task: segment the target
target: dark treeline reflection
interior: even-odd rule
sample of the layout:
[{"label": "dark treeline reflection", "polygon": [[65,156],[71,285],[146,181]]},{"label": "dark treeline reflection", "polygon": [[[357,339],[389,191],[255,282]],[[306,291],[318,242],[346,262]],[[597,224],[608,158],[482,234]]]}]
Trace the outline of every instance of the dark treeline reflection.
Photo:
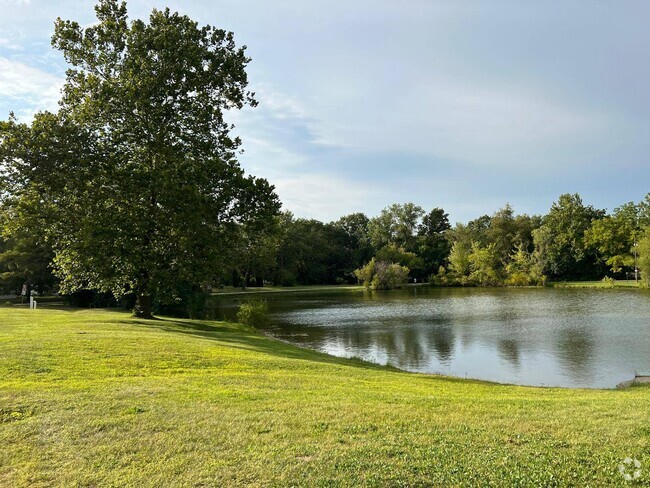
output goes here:
[{"label": "dark treeline reflection", "polygon": [[[290,294],[271,297],[268,301],[272,316],[269,332],[277,337],[338,356],[357,357],[382,364],[390,364],[410,371],[436,373],[513,383],[578,387],[612,387],[631,376],[635,370],[650,370],[650,339],[646,331],[650,316],[650,293],[612,290],[530,289],[443,289],[422,287],[389,292],[366,292]],[[216,304],[215,313],[227,318],[236,311],[236,301],[225,299]]]},{"label": "dark treeline reflection", "polygon": [[515,340],[506,338],[499,341],[497,345],[497,349],[500,357],[504,359],[510,363],[517,371],[520,366],[520,350],[518,342]]}]

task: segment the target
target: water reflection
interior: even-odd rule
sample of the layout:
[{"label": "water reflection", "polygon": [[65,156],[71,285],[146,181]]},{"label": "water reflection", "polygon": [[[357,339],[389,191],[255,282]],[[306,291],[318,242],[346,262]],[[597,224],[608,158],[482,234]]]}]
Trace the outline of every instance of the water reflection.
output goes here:
[{"label": "water reflection", "polygon": [[431,329],[431,341],[436,354],[437,359],[444,365],[448,366],[453,356],[455,343],[455,337],[452,326],[448,325],[438,325]]},{"label": "water reflection", "polygon": [[[612,387],[631,376],[635,370],[650,370],[650,294],[644,291],[628,290],[515,289],[437,289],[424,287],[393,292],[367,292],[336,294],[277,294],[268,299],[273,318],[269,331],[278,337],[339,356],[354,356],[381,363],[388,363],[410,371],[433,372],[512,383],[580,387]],[[224,299],[218,308],[223,316],[231,313],[235,308]]]},{"label": "water reflection", "polygon": [[518,371],[520,367],[520,353],[519,346],[518,342],[513,339],[507,339],[507,338],[499,341],[497,345],[497,349],[499,353],[499,356],[508,362]]}]

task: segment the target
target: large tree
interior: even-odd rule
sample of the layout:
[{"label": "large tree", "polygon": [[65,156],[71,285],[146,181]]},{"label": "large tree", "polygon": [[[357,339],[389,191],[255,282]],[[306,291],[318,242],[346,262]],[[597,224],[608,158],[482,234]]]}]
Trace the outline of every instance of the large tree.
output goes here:
[{"label": "large tree", "polygon": [[[98,21],[87,28],[58,18],[52,42],[70,64],[58,115],[39,114],[30,128],[15,123],[5,124],[3,162],[9,169],[13,200],[35,193],[41,198],[30,198],[53,213],[49,233],[55,252],[55,268],[65,292],[86,287],[120,294],[133,293],[137,298],[135,312],[137,316],[151,317],[151,297],[174,301],[177,283],[198,285],[208,283],[226,265],[227,249],[241,224],[255,222],[250,228],[278,213],[279,205],[272,187],[264,180],[246,176],[235,159],[240,141],[230,136],[231,125],[224,120],[224,111],[257,103],[247,88],[245,47],[237,48],[232,33],[210,26],[202,27],[188,17],[167,11],[153,10],[148,22],[128,20],[125,2],[102,0],[95,8]],[[26,137],[13,146],[5,141],[21,133]]]},{"label": "large tree", "polygon": [[285,217],[285,230],[278,254],[278,276],[276,280],[281,285],[294,285],[335,284],[340,276],[345,250],[341,245],[337,237],[342,231],[331,224],[325,224],[317,220],[309,219],[294,219],[290,214]]},{"label": "large tree", "polygon": [[579,194],[564,194],[552,205],[548,214],[544,217],[542,226],[535,231],[535,244],[548,273],[555,278],[572,279],[596,278],[601,274],[602,270],[597,254],[585,244],[585,233],[592,225],[594,221],[601,219],[605,216],[605,212],[590,205],[584,205]]},{"label": "large tree", "polygon": [[630,218],[624,213],[619,211],[620,208],[629,209],[629,205],[627,205],[615,210],[614,215],[605,217],[602,219],[594,221],[592,226],[585,233],[584,241],[586,246],[590,247],[597,251],[602,260],[610,267],[613,273],[620,273],[625,267],[634,267],[633,248],[635,239],[639,233],[635,228],[636,218]]},{"label": "large tree", "polygon": [[343,261],[339,265],[341,278],[349,282],[354,282],[354,270],[355,270],[370,260],[374,253],[368,234],[368,229],[369,219],[364,213],[354,213],[342,217],[336,221],[330,224],[333,229],[332,235],[336,240],[337,245],[341,248]]},{"label": "large tree", "polygon": [[418,251],[424,266],[423,271],[427,277],[436,272],[445,262],[450,253],[451,247],[447,234],[451,228],[448,218],[448,214],[441,208],[434,208],[427,214],[423,218],[418,230],[418,240],[419,242]]},{"label": "large tree", "polygon": [[403,247],[410,251],[415,250],[416,239],[415,235],[421,219],[425,212],[421,207],[411,203],[395,204],[383,209],[380,215],[370,220],[368,227],[368,232],[370,240],[375,249],[379,249],[385,245],[393,243]]},{"label": "large tree", "polygon": [[14,228],[10,225],[5,227],[5,237],[0,237],[0,289],[4,292],[14,292],[20,290],[25,285],[31,289],[35,289],[40,293],[51,290],[57,281],[52,273],[51,264],[53,256],[51,248],[43,241],[43,236],[34,231],[34,227],[22,227]]}]

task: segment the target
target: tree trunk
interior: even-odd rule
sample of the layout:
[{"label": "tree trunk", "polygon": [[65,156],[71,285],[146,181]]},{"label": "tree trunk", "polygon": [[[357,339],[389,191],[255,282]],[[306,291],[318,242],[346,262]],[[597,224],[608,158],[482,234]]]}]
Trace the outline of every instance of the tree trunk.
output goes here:
[{"label": "tree trunk", "polygon": [[146,319],[152,319],[153,317],[151,310],[151,296],[148,294],[137,294],[135,306],[133,311],[134,317]]},{"label": "tree trunk", "polygon": [[251,271],[249,267],[246,272],[244,281],[245,285],[245,287],[250,287],[251,285]]}]

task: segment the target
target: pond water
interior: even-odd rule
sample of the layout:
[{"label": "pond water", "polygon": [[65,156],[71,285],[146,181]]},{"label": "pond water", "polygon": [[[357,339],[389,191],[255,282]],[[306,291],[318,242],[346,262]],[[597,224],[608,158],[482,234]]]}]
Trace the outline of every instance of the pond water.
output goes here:
[{"label": "pond water", "polygon": [[[650,293],[646,290],[560,289],[481,289],[409,287],[402,290],[386,292],[360,291],[267,294],[262,297],[268,301],[272,319],[266,332],[280,339],[340,357],[357,357],[381,364],[389,364],[408,371],[439,374],[526,385],[609,388],[633,377],[634,372],[650,373]],[[219,318],[232,318],[240,296],[219,299],[216,311]]]}]

